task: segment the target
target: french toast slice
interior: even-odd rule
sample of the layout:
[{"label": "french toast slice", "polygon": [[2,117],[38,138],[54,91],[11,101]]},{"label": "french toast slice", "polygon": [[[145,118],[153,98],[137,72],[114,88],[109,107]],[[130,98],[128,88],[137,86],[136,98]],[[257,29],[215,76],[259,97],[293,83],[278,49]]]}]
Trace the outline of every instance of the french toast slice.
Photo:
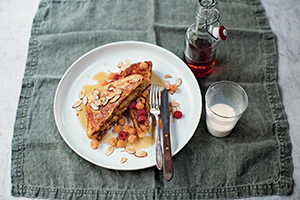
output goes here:
[{"label": "french toast slice", "polygon": [[[149,93],[150,87],[147,87],[135,100],[135,101],[139,101],[140,100],[145,101],[144,103],[144,107],[143,109],[147,112],[144,112],[145,116],[145,117],[142,121],[139,115],[139,111],[136,107],[132,108],[129,107],[127,110],[128,114],[132,121],[135,129],[139,138],[144,138],[150,126],[150,110],[149,97]],[[134,63],[132,64],[127,68],[123,71],[121,73],[120,77],[127,77],[133,74],[138,74],[143,76],[145,80],[151,81],[152,66],[152,62],[150,61],[146,61],[144,62]]]},{"label": "french toast slice", "polygon": [[89,100],[85,107],[86,111],[87,124],[86,133],[89,139],[96,139],[100,141],[111,127],[121,118],[123,114],[127,109],[130,103],[138,97],[145,89],[149,87],[150,81],[146,79],[141,75],[137,74],[133,74],[119,79],[104,86],[98,88],[93,91],[88,97]]}]

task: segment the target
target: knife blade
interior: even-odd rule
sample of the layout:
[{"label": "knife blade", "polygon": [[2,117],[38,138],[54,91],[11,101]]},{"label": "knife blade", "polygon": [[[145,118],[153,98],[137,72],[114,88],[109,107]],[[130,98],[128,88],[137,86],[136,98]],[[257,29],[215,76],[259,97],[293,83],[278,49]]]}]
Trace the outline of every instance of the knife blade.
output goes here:
[{"label": "knife blade", "polygon": [[163,128],[163,153],[164,151],[163,158],[164,156],[163,163],[163,172],[164,176],[168,181],[172,179],[173,175],[172,155],[171,147],[170,134],[170,126],[169,119],[170,121],[169,101],[169,97],[168,92],[165,88],[162,93],[161,100],[161,117]]}]

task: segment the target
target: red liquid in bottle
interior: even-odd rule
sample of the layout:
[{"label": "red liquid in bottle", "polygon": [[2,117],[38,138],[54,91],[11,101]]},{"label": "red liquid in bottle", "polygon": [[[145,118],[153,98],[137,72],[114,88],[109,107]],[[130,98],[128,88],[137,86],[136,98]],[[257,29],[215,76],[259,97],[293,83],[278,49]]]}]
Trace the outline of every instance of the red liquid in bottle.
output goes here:
[{"label": "red liquid in bottle", "polygon": [[198,39],[194,42],[196,43],[191,43],[190,41],[186,40],[186,46],[185,50],[184,61],[190,68],[194,74],[197,78],[205,77],[206,76],[212,72],[215,61],[216,49],[213,49],[213,46],[208,40],[204,39]]}]

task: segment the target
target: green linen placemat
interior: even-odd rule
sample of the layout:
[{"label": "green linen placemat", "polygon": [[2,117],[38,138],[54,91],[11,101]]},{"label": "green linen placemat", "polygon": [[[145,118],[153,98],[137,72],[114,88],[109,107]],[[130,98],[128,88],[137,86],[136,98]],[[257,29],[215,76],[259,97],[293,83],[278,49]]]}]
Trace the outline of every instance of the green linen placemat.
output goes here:
[{"label": "green linen placemat", "polygon": [[203,111],[196,133],[189,142],[174,158],[173,162],[175,175],[169,183],[163,178],[163,174],[154,167],[137,171],[115,171],[96,166],[81,158],[68,147],[60,135],[56,127],[53,114],[53,98],[59,81],[69,66],[83,54],[96,47],[115,41],[134,40],[149,42],[163,47],[182,57],[184,45],[184,34],[189,25],[194,22],[197,0],[180,1],[176,0],[141,0],[137,1],[127,0],[72,0],[42,0],[33,22],[27,60],[17,112],[12,143],[12,164],[11,175],[13,196],[20,196],[59,199],[175,199],[238,198],[262,195],[289,195],[292,191],[292,169],[291,146],[287,122],[278,92],[276,76],[277,70],[277,58],[275,41],[262,7],[258,0],[218,0],[217,7],[221,13],[221,20],[228,29],[229,35],[227,41],[220,43],[218,47],[216,67],[210,76],[198,80],[203,96],[209,85],[218,80],[229,80],[242,84],[249,96],[249,107],[230,136],[220,139],[210,136],[205,127],[205,115]]}]

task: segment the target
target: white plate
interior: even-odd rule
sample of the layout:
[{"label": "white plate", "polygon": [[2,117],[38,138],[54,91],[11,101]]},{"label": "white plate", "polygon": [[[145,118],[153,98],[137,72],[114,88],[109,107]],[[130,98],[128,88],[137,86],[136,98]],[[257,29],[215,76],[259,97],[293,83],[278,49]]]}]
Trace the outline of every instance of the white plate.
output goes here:
[{"label": "white plate", "polygon": [[[62,137],[72,150],[83,158],[96,165],[107,168],[117,170],[136,170],[150,167],[155,165],[155,156],[154,145],[146,150],[149,156],[142,158],[138,158],[125,152],[118,148],[109,156],[104,155],[108,145],[104,144],[100,144],[99,148],[94,150],[89,147],[90,140],[86,136],[85,132],[76,116],[76,112],[72,107],[73,103],[78,99],[78,94],[84,84],[94,84],[92,79],[93,75],[100,71],[118,71],[118,63],[127,59],[135,62],[139,62],[149,60],[153,62],[153,71],[162,78],[166,74],[170,74],[174,77],[170,79],[170,83],[174,83],[177,78],[182,78],[183,82],[174,95],[170,95],[170,100],[173,99],[180,103],[180,108],[183,113],[183,117],[175,123],[172,122],[172,118],[170,118],[170,127],[172,150],[173,155],[179,152],[187,143],[193,135],[199,123],[202,110],[202,100],[199,86],[196,79],[190,70],[181,59],[167,50],[152,44],[141,42],[128,41],[113,43],[101,46],[87,53],[74,62],[66,72],[62,78],[57,88],[54,100],[54,115],[57,127]],[[127,163],[120,164],[120,157],[128,157]]]}]

